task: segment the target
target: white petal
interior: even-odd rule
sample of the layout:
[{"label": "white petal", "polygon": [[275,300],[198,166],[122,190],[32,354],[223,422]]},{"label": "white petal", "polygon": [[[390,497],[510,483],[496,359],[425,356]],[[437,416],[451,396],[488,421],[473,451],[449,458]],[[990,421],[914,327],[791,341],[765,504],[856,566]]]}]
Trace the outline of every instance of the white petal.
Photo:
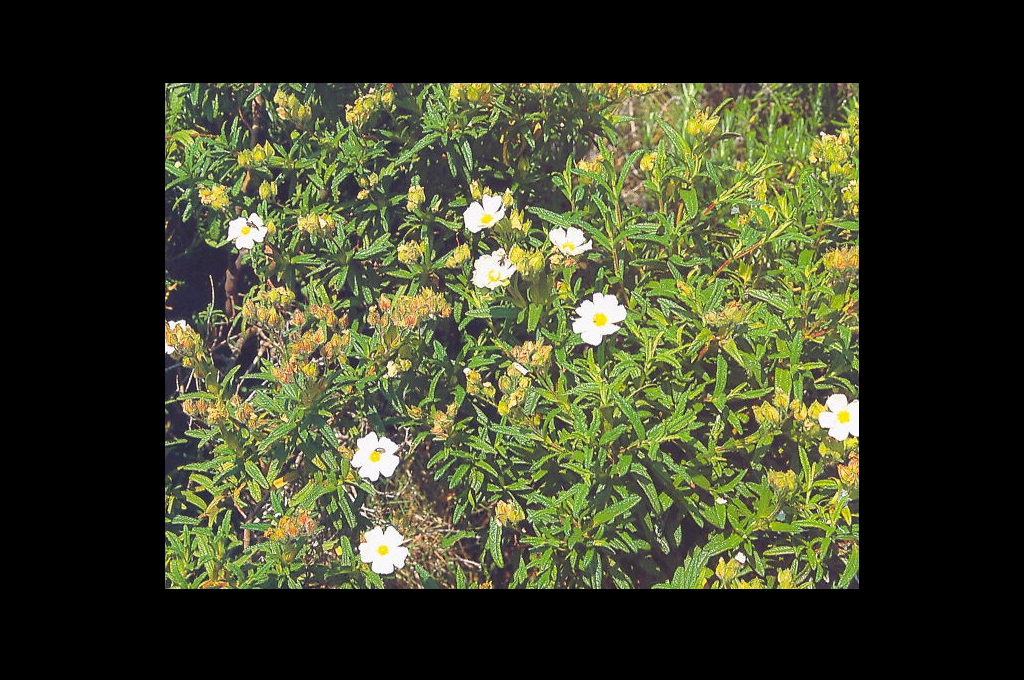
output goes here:
[{"label": "white petal", "polygon": [[600,344],[603,338],[602,334],[596,330],[585,330],[581,335],[582,340],[587,343],[596,346]]},{"label": "white petal", "polygon": [[848,403],[847,397],[843,394],[837,393],[830,395],[826,401],[826,405],[829,410],[836,413],[846,408]]},{"label": "white petal", "polygon": [[392,455],[398,450],[398,444],[391,440],[387,437],[379,438],[377,446],[374,448],[384,448],[385,454]]},{"label": "white petal", "polygon": [[482,197],[482,201],[483,207],[486,212],[495,214],[497,218],[497,213],[504,210],[501,196],[491,195],[487,194]]},{"label": "white petal", "polygon": [[364,537],[367,542],[375,544],[374,547],[377,547],[384,539],[384,530],[380,527],[376,527],[364,533]]},{"label": "white petal", "polygon": [[573,321],[572,329],[574,333],[582,333],[595,330],[591,320],[588,318],[580,318]]},{"label": "white petal", "polygon": [[838,419],[835,413],[828,411],[823,411],[819,413],[818,419],[819,425],[823,428],[830,428],[835,427],[838,423]]},{"label": "white petal", "polygon": [[564,229],[558,228],[553,228],[549,233],[549,239],[554,246],[559,247],[566,239],[566,234]]},{"label": "white petal", "polygon": [[849,431],[847,424],[843,423],[837,423],[834,427],[830,428],[828,434],[832,437],[838,440],[843,440],[847,438]]},{"label": "white petal", "polygon": [[378,436],[375,432],[371,431],[366,435],[357,439],[357,450],[369,452],[378,447],[379,443]]},{"label": "white petal", "polygon": [[393,456],[383,456],[379,462],[379,469],[381,474],[385,477],[390,477],[394,472],[399,464],[400,460],[397,456],[391,455]]},{"label": "white petal", "polygon": [[380,473],[378,465],[368,462],[360,468],[359,471],[360,476],[372,482],[378,481]]},{"label": "white petal", "polygon": [[392,526],[388,526],[383,532],[382,536],[389,546],[398,546],[405,538]]},{"label": "white petal", "polygon": [[385,556],[381,556],[381,558],[374,560],[371,565],[371,569],[376,573],[381,574],[391,574],[394,570],[394,564]]},{"label": "white petal", "polygon": [[264,224],[261,218],[255,213],[251,213],[248,219],[248,221],[254,225],[259,228],[263,228]]}]

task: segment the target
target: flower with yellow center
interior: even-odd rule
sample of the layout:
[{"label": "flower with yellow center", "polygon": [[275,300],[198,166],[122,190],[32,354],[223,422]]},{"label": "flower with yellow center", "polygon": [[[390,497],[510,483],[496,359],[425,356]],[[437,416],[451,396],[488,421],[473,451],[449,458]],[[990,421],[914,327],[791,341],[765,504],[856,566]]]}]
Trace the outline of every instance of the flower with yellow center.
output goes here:
[{"label": "flower with yellow center", "polygon": [[592,241],[586,240],[583,231],[575,227],[568,227],[567,229],[555,228],[549,232],[549,239],[556,248],[562,253],[566,255],[575,256],[592,249]]},{"label": "flower with yellow center", "polygon": [[397,568],[403,568],[409,552],[407,548],[400,545],[404,538],[392,525],[384,529],[377,527],[365,533],[364,540],[359,546],[360,557],[363,562],[370,563],[372,571],[379,574],[390,574]]},{"label": "flower with yellow center", "polygon": [[580,334],[583,341],[589,344],[596,346],[600,344],[604,336],[614,333],[621,328],[616,324],[626,319],[626,308],[619,304],[614,295],[595,293],[592,300],[584,300],[576,310],[578,317],[573,322],[572,331]]},{"label": "flower with yellow center", "polygon": [[474,272],[471,280],[476,286],[493,290],[508,283],[511,276],[518,268],[507,259],[505,250],[501,248],[488,255],[481,255],[474,264]]},{"label": "flower with yellow center", "polygon": [[464,219],[466,227],[471,233],[477,233],[484,229],[491,228],[504,217],[505,208],[501,196],[489,195],[483,195],[480,202],[475,201],[471,203],[464,213]]},{"label": "flower with yellow center", "polygon": [[233,240],[235,246],[238,250],[251,249],[256,242],[262,242],[267,234],[267,231],[261,218],[255,213],[251,213],[248,218],[242,217],[237,218],[229,223],[228,238]]},{"label": "flower with yellow center", "polygon": [[859,437],[859,399],[849,402],[845,395],[836,393],[826,399],[826,410],[821,411],[818,415],[818,421],[821,427],[828,429],[828,435],[838,440],[843,440],[850,436]]},{"label": "flower with yellow center", "polygon": [[363,437],[357,439],[356,451],[350,464],[359,471],[360,476],[372,482],[378,480],[380,476],[390,477],[394,472],[399,462],[399,458],[395,454],[399,446],[387,437],[379,438],[377,434],[371,431]]}]

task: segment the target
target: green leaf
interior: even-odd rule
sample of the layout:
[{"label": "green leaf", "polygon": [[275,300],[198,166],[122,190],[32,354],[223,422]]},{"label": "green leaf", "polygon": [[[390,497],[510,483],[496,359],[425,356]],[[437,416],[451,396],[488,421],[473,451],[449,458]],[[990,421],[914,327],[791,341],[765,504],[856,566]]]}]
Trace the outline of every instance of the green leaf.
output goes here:
[{"label": "green leaf", "polygon": [[626,415],[636,434],[638,442],[644,441],[646,437],[646,430],[637,413],[629,403],[617,392],[612,392],[613,399],[619,407],[622,412]]},{"label": "green leaf", "polygon": [[296,422],[286,422],[276,427],[259,446],[258,450],[262,453],[267,451],[273,443],[280,439],[296,428],[297,424]]},{"label": "green leaf", "polygon": [[680,192],[686,207],[686,216],[689,220],[696,216],[699,208],[696,191],[692,189],[685,189]]},{"label": "green leaf", "polygon": [[573,226],[571,223],[562,216],[545,209],[537,207],[530,207],[528,210],[542,219],[564,229]]},{"label": "green leaf", "polygon": [[845,568],[838,582],[839,588],[847,588],[851,582],[853,578],[859,574],[859,545],[854,544]]},{"label": "green leaf", "polygon": [[269,484],[256,464],[249,460],[245,461],[244,466],[250,478],[259,484],[263,489],[269,489]]},{"label": "green leaf", "polygon": [[504,567],[504,562],[501,547],[501,541],[502,527],[495,517],[491,517],[486,547],[487,551],[491,554],[495,562],[498,567]]},{"label": "green leaf", "polygon": [[595,528],[606,523],[635,506],[642,498],[637,495],[631,495],[626,498],[613,504],[596,514],[593,520],[593,525]]}]

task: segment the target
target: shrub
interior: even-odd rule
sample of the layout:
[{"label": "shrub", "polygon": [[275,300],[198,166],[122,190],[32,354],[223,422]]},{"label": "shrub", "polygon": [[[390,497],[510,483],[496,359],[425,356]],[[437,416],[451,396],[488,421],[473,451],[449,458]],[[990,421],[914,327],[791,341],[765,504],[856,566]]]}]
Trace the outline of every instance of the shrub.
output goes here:
[{"label": "shrub", "polygon": [[167,84],[165,91],[165,588],[345,587],[724,588],[858,587],[859,569],[859,87],[855,84],[370,84]]}]

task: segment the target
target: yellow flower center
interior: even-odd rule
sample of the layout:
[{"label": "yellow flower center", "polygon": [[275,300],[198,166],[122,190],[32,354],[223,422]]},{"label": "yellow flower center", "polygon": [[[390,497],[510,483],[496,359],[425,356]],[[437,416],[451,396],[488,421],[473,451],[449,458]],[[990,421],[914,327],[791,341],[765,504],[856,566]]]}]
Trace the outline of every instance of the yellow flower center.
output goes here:
[{"label": "yellow flower center", "polygon": [[572,242],[566,241],[563,245],[562,247],[563,251],[572,252],[574,252],[574,245]]},{"label": "yellow flower center", "polygon": [[499,270],[493,269],[489,271],[488,276],[489,281],[496,282],[501,280],[501,275]]},{"label": "yellow flower center", "polygon": [[389,552],[389,547],[386,545],[380,545],[377,549],[378,553],[383,556],[388,554]]},{"label": "yellow flower center", "polygon": [[837,415],[837,419],[839,423],[846,423],[850,421],[850,413],[846,410],[841,410]]},{"label": "yellow flower center", "polygon": [[480,219],[480,221],[482,225],[486,225],[490,223],[493,219],[493,215],[489,214],[484,214]]},{"label": "yellow flower center", "polygon": [[245,225],[240,230],[242,235],[247,235],[249,234],[251,230],[249,226]]},{"label": "yellow flower center", "polygon": [[594,325],[600,327],[606,324],[608,320],[606,315],[602,313],[596,313],[593,318]]},{"label": "yellow flower center", "polygon": [[384,452],[384,448],[376,448],[369,454],[369,458],[370,462],[376,463],[380,461],[381,456]]}]

